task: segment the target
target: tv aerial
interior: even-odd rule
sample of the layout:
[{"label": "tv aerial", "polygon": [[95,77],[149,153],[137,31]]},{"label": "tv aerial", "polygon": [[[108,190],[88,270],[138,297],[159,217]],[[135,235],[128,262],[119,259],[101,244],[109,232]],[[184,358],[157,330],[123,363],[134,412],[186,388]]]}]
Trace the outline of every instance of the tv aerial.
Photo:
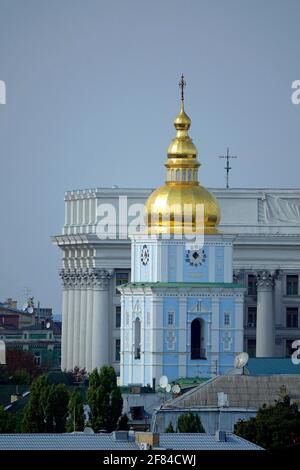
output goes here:
[{"label": "tv aerial", "polygon": [[237,369],[242,369],[244,374],[244,368],[246,365],[248,361],[249,357],[248,353],[244,352],[243,352],[239,354],[235,357],[234,363],[234,367]]}]

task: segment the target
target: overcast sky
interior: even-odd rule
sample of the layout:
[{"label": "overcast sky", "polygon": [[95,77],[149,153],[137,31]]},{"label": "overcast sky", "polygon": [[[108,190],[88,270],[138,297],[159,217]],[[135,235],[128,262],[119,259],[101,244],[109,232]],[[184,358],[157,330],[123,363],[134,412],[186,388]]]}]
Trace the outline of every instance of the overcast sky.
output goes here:
[{"label": "overcast sky", "polygon": [[191,135],[198,148],[201,164],[201,180],[205,186],[221,187],[225,184],[223,164],[216,156],[225,153],[227,145],[239,158],[233,164],[231,180],[233,187],[299,187],[300,106],[291,103],[291,83],[300,77],[299,47],[300,41],[300,2],[296,0],[281,1],[271,0],[146,0],[0,0],[0,79],[5,81],[7,88],[7,105],[0,105],[0,154],[1,160],[0,301],[10,296],[24,302],[24,286],[28,287],[43,306],[51,306],[59,314],[61,306],[61,286],[57,275],[60,265],[60,251],[51,244],[50,236],[62,232],[64,191],[72,189],[118,185],[122,187],[156,187],[163,182],[166,149],[174,133],[172,122],[179,105],[178,81],[182,71],[187,78],[186,109],[192,120]]}]

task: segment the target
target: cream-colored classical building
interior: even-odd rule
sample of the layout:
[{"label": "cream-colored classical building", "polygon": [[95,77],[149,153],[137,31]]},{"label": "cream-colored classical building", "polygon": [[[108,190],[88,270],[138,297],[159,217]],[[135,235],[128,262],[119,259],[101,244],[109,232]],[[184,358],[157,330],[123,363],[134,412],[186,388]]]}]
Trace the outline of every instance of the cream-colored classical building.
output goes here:
[{"label": "cream-colored classical building", "polygon": [[[113,187],[66,192],[65,198],[65,223],[61,235],[53,237],[53,241],[62,251],[63,258],[61,274],[63,289],[62,369],[70,369],[77,365],[84,367],[89,371],[104,364],[112,364],[119,372],[121,315],[120,296],[117,286],[130,281],[131,261],[130,241],[126,234],[126,220],[119,211],[120,203],[123,208],[127,197],[128,212],[133,214],[128,217],[129,223],[134,217],[134,204],[143,204],[152,192],[148,189],[124,189]],[[244,348],[250,355],[265,356],[290,356],[291,342],[295,339],[300,339],[299,322],[300,292],[300,189],[275,189],[259,188],[221,189],[211,188],[219,202],[222,216],[219,228],[222,233],[234,234],[233,245],[233,265],[235,280],[239,283],[247,286],[244,305]],[[112,229],[118,236],[114,239],[100,239],[97,233],[99,206],[108,203],[116,208],[116,226]]]}]

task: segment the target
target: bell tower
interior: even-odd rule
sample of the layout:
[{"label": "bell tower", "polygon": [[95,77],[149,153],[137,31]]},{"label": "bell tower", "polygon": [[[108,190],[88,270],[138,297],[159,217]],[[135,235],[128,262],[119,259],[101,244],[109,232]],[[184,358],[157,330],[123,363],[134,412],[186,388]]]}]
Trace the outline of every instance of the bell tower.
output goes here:
[{"label": "bell tower", "polygon": [[217,230],[220,219],[220,209],[215,196],[199,183],[197,150],[188,132],[192,121],[184,109],[184,93],[185,81],[183,75],[180,80],[181,98],[180,111],[174,121],[176,135],[168,148],[166,165],[167,172],[165,184],[151,194],[146,204],[147,229],[145,233],[132,235],[131,254],[131,283],[119,287],[121,298],[121,384],[137,383],[146,385],[166,374],[171,381],[181,377],[210,377],[215,374],[227,372],[233,365],[235,354],[243,351],[243,308],[244,288],[233,283],[232,254],[233,235],[222,234]]}]

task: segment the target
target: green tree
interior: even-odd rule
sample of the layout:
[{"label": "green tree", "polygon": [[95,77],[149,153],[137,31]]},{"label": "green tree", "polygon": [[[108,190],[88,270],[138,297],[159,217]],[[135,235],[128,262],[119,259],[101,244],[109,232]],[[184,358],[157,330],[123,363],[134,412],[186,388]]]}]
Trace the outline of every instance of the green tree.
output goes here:
[{"label": "green tree", "polygon": [[165,433],[173,433],[175,432],[171,421],[166,428],[165,431]]},{"label": "green tree", "polygon": [[22,368],[21,369],[17,369],[12,378],[12,382],[15,384],[21,385],[22,384],[26,384],[26,385],[30,384],[31,378],[29,373],[26,369]]},{"label": "green tree", "polygon": [[125,413],[120,416],[117,422],[116,430],[122,430],[127,431],[129,430],[129,426],[128,422],[129,420],[127,414]]},{"label": "green tree", "polygon": [[77,390],[71,394],[68,406],[68,417],[66,427],[67,432],[79,431],[83,431],[84,427],[84,411],[82,398],[80,392]]},{"label": "green tree", "polygon": [[69,392],[64,384],[53,385],[49,385],[45,376],[40,376],[32,382],[29,400],[24,410],[21,428],[23,432],[33,433],[54,432],[60,433],[65,431],[66,421],[68,414]]},{"label": "green tree", "polygon": [[103,366],[99,373],[96,368],[89,376],[89,385],[87,395],[87,401],[90,407],[91,413],[90,419],[92,428],[97,432],[103,428],[109,432],[116,429],[118,420],[122,412],[123,402],[120,390],[117,386],[116,374],[113,367],[109,366]]},{"label": "green tree", "polygon": [[41,397],[45,395],[45,389],[49,386],[45,376],[40,376],[32,382],[30,390],[30,397],[28,402],[24,409],[24,413],[22,423],[22,432],[29,433],[40,433],[45,432],[45,416]]},{"label": "green tree", "polygon": [[268,406],[265,405],[259,409],[256,416],[247,420],[242,420],[235,424],[234,433],[266,449],[282,449],[300,441],[300,414],[296,403],[291,405],[289,395],[281,393],[279,398],[274,405]]},{"label": "green tree", "polygon": [[10,433],[14,432],[14,421],[13,417],[10,412],[5,411],[3,406],[0,405],[0,433]]},{"label": "green tree", "polygon": [[58,384],[56,385],[48,385],[48,387],[45,387],[42,393],[41,399],[44,412],[44,420],[46,424],[45,429],[46,432],[51,432],[60,433],[65,432],[66,428],[66,422],[68,415],[69,392],[64,384]]},{"label": "green tree", "polygon": [[117,423],[122,413],[123,405],[123,401],[120,388],[116,387],[111,391],[110,406],[110,419],[107,428],[110,432],[116,429]]},{"label": "green tree", "polygon": [[178,432],[183,433],[204,433],[205,431],[202,425],[198,415],[190,412],[188,413],[183,414],[178,418],[177,425]]}]

